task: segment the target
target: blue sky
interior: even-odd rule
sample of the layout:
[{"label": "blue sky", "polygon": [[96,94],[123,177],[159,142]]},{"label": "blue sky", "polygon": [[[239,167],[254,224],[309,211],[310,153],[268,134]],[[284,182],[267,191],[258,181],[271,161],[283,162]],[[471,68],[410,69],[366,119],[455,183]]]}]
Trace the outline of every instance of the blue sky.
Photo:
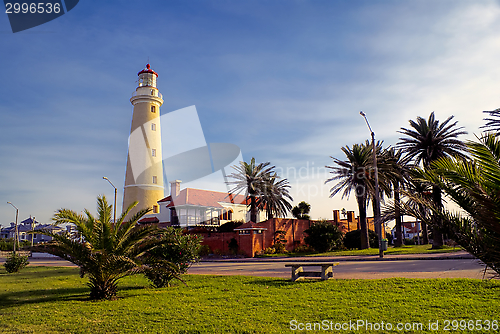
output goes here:
[{"label": "blue sky", "polygon": [[11,32],[6,13],[0,16],[0,64],[3,78],[0,82],[0,196],[0,224],[7,225],[14,219],[15,210],[5,202],[10,201],[20,209],[20,219],[35,215],[42,224],[48,222],[57,208],[94,211],[96,195],[103,194],[112,197],[112,187],[101,178],[106,175],[118,188],[119,208],[121,201],[132,110],[129,99],[136,86],[137,74],[149,60],[153,69],[159,73],[158,87],[164,98],[162,114],[195,104],[207,143],[231,143],[239,146],[245,160],[255,157],[258,162],[268,161],[282,169],[290,181],[295,204],[304,199],[312,204],[312,218],[331,218],[333,209],[356,209],[355,200],[329,199],[323,166],[332,164],[329,156],[342,157],[340,147],[362,142],[370,136],[359,110],[365,111],[378,138],[391,146],[398,141],[398,129],[408,126],[408,120],[434,112],[442,121],[452,114],[469,133],[465,138],[472,138],[482,124],[482,111],[500,107],[500,35],[498,31],[500,8],[496,1],[267,1],[242,0],[192,1],[81,1],[72,11],[46,24],[15,34]]}]

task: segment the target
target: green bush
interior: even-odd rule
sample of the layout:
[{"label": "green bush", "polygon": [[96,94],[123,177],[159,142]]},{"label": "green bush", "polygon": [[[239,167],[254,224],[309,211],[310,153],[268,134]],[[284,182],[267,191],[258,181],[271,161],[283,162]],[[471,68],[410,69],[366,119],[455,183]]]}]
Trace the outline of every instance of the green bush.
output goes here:
[{"label": "green bush", "polygon": [[342,247],[342,241],[343,235],[340,229],[336,226],[325,220],[314,223],[311,227],[304,231],[304,232],[308,234],[304,239],[304,241],[318,252],[326,252],[338,248]]},{"label": "green bush", "polygon": [[295,253],[310,253],[314,251],[311,247],[312,246],[306,245],[298,245],[294,250]]},{"label": "green bush", "polygon": [[28,257],[29,256],[26,256],[20,255],[16,253],[12,253],[6,260],[7,261],[3,264],[5,268],[8,273],[12,273],[17,272],[25,267],[29,264]]},{"label": "green bush", "polygon": [[[345,233],[344,240],[343,240],[345,248],[348,249],[361,249],[361,230],[356,230]],[[369,241],[370,247],[374,248],[378,248],[378,238],[377,234],[373,231],[369,229]]]},{"label": "green bush", "polygon": [[[14,240],[11,238],[7,239],[0,239],[0,251],[13,251]],[[32,245],[30,241],[23,240],[25,241],[20,241],[20,248],[21,248]]]},{"label": "green bush", "polygon": [[186,273],[191,265],[199,260],[201,247],[201,236],[194,234],[182,234],[181,229],[168,228],[168,233],[162,236],[162,245],[151,250],[145,255],[144,260],[145,265],[143,271],[145,275],[155,287],[159,288],[163,287],[170,286],[172,280],[177,279],[183,282],[181,275]]}]

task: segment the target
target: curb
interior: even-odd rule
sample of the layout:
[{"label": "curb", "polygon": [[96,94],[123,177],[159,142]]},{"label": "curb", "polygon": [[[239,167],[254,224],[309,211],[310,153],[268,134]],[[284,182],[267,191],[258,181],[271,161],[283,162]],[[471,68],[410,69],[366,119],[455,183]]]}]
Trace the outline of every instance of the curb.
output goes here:
[{"label": "curb", "polygon": [[201,262],[228,262],[233,263],[256,262],[311,262],[340,261],[350,262],[363,261],[400,261],[423,260],[452,260],[475,259],[477,258],[470,254],[450,256],[451,255],[433,256],[419,256],[416,253],[416,256],[409,256],[399,257],[387,255],[383,258],[379,258],[378,256],[353,256],[331,257],[288,257],[264,258],[244,258],[236,259],[238,258],[228,259],[201,259]]}]

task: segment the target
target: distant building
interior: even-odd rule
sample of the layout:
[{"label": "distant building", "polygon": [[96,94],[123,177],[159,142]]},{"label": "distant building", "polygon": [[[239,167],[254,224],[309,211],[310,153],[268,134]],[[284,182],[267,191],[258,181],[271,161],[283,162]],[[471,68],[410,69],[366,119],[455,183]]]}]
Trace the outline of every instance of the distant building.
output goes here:
[{"label": "distant building", "polygon": [[[199,227],[217,227],[229,221],[249,221],[250,217],[248,210],[247,202],[244,195],[229,195],[228,193],[188,188],[180,190],[180,180],[171,182],[171,195],[159,200],[154,213],[147,216],[140,220],[141,223],[158,223],[164,226],[176,226],[184,228]],[[258,223],[266,219],[266,210],[260,210],[257,215]]]},{"label": "distant building", "polygon": [[[55,233],[60,233],[64,231],[64,228],[50,224],[41,224],[31,217],[29,217],[18,224],[19,241],[31,241],[32,234],[28,233],[34,230],[34,231],[45,230],[50,230]],[[15,234],[15,223],[11,222],[9,227],[4,228],[0,230],[0,238],[7,239],[14,238]],[[51,241],[52,237],[44,235],[37,233],[33,233],[33,243],[46,242]]]},{"label": "distant building", "polygon": [[[413,239],[413,238],[418,236],[420,232],[418,228],[418,223],[414,221],[415,222],[403,222],[402,225],[402,229],[403,239]],[[394,239],[396,238],[396,227],[394,227],[391,231],[391,233]]]}]

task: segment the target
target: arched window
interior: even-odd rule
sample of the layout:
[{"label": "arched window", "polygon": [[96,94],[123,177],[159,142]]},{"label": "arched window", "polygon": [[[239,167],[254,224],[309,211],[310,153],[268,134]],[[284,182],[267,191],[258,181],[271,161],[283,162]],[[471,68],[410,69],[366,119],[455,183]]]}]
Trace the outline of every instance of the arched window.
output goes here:
[{"label": "arched window", "polygon": [[233,218],[233,210],[231,209],[229,209],[227,213],[227,218],[228,220],[232,220]]}]

